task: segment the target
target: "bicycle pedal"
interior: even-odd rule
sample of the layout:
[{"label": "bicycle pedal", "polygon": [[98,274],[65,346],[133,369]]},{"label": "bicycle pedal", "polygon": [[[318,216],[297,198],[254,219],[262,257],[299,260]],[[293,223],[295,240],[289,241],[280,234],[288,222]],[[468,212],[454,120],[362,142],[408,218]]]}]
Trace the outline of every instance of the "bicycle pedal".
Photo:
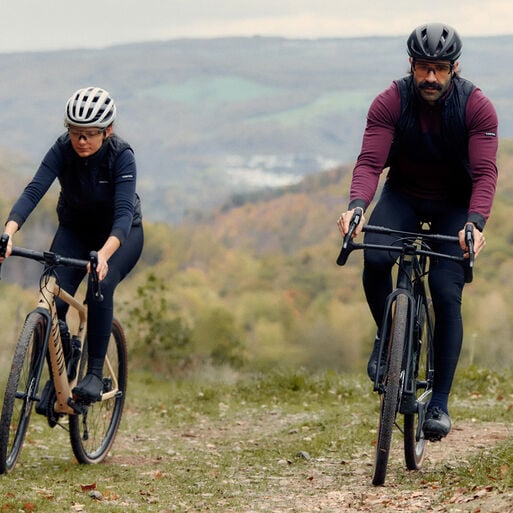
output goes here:
[{"label": "bicycle pedal", "polygon": [[84,415],[86,414],[88,410],[89,404],[79,400],[75,400],[75,398],[69,398],[67,402],[68,406],[69,406],[73,409],[75,413],[80,415]]}]

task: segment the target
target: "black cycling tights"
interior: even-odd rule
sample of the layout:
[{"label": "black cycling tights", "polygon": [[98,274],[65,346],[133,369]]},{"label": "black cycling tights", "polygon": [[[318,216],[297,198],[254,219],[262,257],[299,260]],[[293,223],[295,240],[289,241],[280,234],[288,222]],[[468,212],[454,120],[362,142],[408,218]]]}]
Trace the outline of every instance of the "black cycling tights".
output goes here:
[{"label": "black cycling tights", "polygon": [[[113,302],[114,292],[118,284],[130,271],[135,265],[141,254],[144,239],[142,226],[133,226],[127,239],[109,260],[109,269],[106,277],[101,283],[101,290],[104,297],[102,302],[96,302],[92,296],[91,287],[88,287],[87,296],[88,313],[87,326],[88,349],[90,358],[105,358],[111,331],[113,316]],[[78,233],[66,227],[59,226],[51,246],[51,251],[70,257],[88,260],[89,251],[100,249],[105,241],[105,236],[101,241],[97,236]],[[68,268],[58,268],[58,281],[61,287],[72,294],[74,294],[85,275],[85,271]],[[56,302],[59,319],[64,319],[69,306],[57,297]]]},{"label": "black cycling tights", "polygon": [[[429,284],[436,318],[434,340],[435,375],[431,405],[438,406],[447,412],[447,403],[462,345],[463,329],[461,310],[462,294],[465,278],[463,265],[457,262],[440,259],[433,259],[431,265]],[[456,236],[467,221],[467,208],[452,206],[445,202],[434,202],[412,198],[392,190],[386,185],[380,198],[369,219],[369,224],[379,225],[412,232],[417,231],[419,220],[430,220],[432,232]],[[393,288],[391,270],[397,256],[386,252],[366,250],[364,256],[363,284],[368,303],[379,332],[384,312],[385,300]],[[390,244],[394,236],[366,233],[365,242]],[[458,244],[439,243],[435,250],[461,256],[462,252]]]}]

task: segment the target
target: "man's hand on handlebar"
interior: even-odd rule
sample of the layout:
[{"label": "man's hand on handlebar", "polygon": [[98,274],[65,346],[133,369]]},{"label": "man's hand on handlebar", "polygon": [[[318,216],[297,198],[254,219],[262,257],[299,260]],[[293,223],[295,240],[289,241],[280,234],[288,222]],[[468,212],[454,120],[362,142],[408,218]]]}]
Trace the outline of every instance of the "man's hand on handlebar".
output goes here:
[{"label": "man's hand on handlebar", "polygon": [[365,221],[363,210],[360,206],[341,214],[338,219],[337,222],[338,227],[341,234],[344,238],[349,232],[352,238],[356,237],[360,233]]},{"label": "man's hand on handlebar", "polygon": [[[469,259],[469,250],[473,250],[473,257],[476,258],[481,250],[483,249],[486,244],[486,240],[482,232],[477,229],[472,223],[467,223],[464,228],[460,230],[458,234],[461,248],[464,252],[464,257]],[[472,247],[470,248],[470,244]]]}]

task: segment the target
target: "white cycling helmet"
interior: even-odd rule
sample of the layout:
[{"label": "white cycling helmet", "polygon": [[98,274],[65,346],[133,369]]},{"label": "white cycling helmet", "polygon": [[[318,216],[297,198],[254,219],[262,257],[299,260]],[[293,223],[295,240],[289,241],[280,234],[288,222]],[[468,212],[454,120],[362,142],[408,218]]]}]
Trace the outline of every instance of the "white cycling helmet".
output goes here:
[{"label": "white cycling helmet", "polygon": [[86,127],[96,127],[105,128],[109,126],[114,122],[116,115],[116,107],[114,102],[107,91],[97,87],[88,87],[77,90],[69,99],[66,105],[65,114],[65,125],[74,125]]}]

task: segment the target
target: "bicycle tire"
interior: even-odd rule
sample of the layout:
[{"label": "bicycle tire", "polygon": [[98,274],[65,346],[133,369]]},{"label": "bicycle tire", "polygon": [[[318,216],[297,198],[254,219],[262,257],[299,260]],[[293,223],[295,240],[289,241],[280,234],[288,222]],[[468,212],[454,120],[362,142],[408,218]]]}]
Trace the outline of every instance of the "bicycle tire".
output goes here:
[{"label": "bicycle tire", "polygon": [[406,295],[400,294],[396,297],[392,323],[392,327],[388,347],[388,357],[384,380],[384,389],[380,396],[380,413],[378,429],[378,434],[372,483],[377,486],[384,484],[386,475],[392,437],[399,401],[399,393],[404,346],[407,333],[408,311],[408,299]]},{"label": "bicycle tire", "polygon": [[27,317],[16,346],[6,387],[0,419],[0,475],[11,471],[15,466],[20,455],[29,423],[33,407],[38,391],[40,377],[39,372],[41,361],[44,356],[44,339],[47,327],[47,319],[38,312],[31,312]]},{"label": "bicycle tire", "polygon": [[[104,395],[112,384],[118,382],[117,393],[111,398],[95,402],[88,406],[86,414],[69,415],[69,431],[71,445],[75,456],[80,464],[96,464],[102,462],[109,452],[114,442],[119,426],[123,412],[127,383],[127,348],[125,336],[122,328],[118,321],[114,319],[107,352],[107,356],[110,363],[110,369],[105,363],[103,371]],[[79,375],[80,379],[84,375],[87,357],[87,342],[86,342]]]},{"label": "bicycle tire", "polygon": [[429,402],[432,390],[433,356],[432,328],[430,324],[429,320],[434,318],[432,303],[430,302],[421,306],[418,318],[420,339],[417,353],[416,372],[414,377],[417,384],[424,383],[422,387],[416,386],[417,413],[408,413],[404,415],[404,449],[406,465],[409,470],[419,470],[422,466],[425,454],[426,442],[420,424],[423,420],[425,411]]}]

